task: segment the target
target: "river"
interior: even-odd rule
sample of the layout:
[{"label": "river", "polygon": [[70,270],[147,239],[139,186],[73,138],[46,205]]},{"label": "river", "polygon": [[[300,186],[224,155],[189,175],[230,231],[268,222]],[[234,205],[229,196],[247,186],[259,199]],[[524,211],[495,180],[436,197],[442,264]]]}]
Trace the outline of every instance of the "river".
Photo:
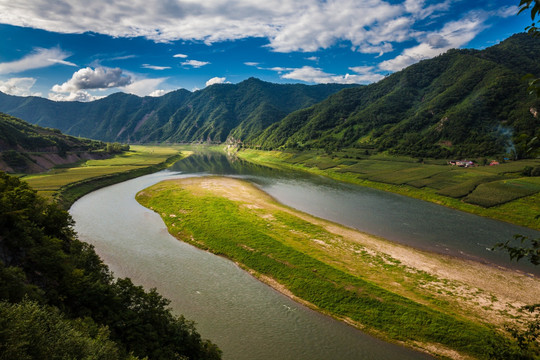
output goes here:
[{"label": "river", "polygon": [[[222,349],[226,360],[261,359],[422,359],[428,356],[397,345],[384,342],[298,304],[258,281],[226,259],[208,253],[181,242],[169,235],[165,226],[157,214],[139,205],[134,198],[137,192],[164,179],[217,174],[246,178],[282,202],[301,210],[397,241],[450,254],[477,258],[504,265],[504,258],[486,250],[493,242],[519,230],[532,231],[477,217],[401,196],[339,183],[320,177],[274,170],[230,159],[219,153],[196,154],[181,161],[168,170],[131,180],[96,191],[82,198],[73,205],[70,211],[76,223],[75,229],[80,239],[94,245],[98,254],[118,277],[128,276],[136,283],[148,288],[156,287],[161,294],[170,299],[173,310],[195,321],[202,336],[210,339]],[[472,223],[477,230],[455,232],[449,231],[456,221],[466,226]],[[433,218],[444,224],[435,227]],[[433,230],[443,233],[433,235]]]}]

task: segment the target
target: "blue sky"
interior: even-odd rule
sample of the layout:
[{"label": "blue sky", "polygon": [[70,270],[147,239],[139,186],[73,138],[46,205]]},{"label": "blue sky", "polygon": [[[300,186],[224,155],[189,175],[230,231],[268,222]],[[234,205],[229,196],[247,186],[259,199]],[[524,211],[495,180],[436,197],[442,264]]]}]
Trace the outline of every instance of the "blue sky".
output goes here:
[{"label": "blue sky", "polygon": [[252,76],[267,81],[279,83],[348,83],[369,84],[418,61],[436,56],[452,48],[484,48],[495,44],[524,29],[532,21],[527,13],[517,15],[519,1],[419,0],[91,0],[0,0],[0,92],[24,96],[34,95],[56,100],[89,101],[120,91],[146,96],[158,96],[181,87],[193,91],[213,84],[226,82],[237,83]]}]

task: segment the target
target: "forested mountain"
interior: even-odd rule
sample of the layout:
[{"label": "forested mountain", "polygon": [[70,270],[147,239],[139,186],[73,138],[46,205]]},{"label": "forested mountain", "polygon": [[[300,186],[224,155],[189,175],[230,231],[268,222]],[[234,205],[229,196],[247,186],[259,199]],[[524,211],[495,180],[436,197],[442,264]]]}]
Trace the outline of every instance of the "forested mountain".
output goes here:
[{"label": "forested mountain", "polygon": [[215,345],[202,339],[195,329],[193,323],[181,317],[174,316],[168,308],[169,301],[160,296],[155,290],[145,291],[142,287],[136,286],[128,279],[116,279],[95,252],[92,246],[78,240],[72,228],[72,220],[68,213],[55,204],[40,197],[25,183],[0,171],[0,351],[2,359],[98,359],[102,360],[135,359],[163,360],[176,359],[220,359],[220,352]]},{"label": "forested mountain", "polygon": [[0,170],[7,170],[17,172],[36,172],[43,171],[57,164],[75,162],[83,158],[101,157],[105,154],[97,154],[96,150],[105,149],[106,144],[102,142],[65,135],[56,129],[43,128],[5,114],[0,113]]},{"label": "forested mountain", "polygon": [[260,136],[248,141],[248,145],[269,149],[282,146],[297,148],[324,148],[331,150],[341,147],[351,147],[370,148],[421,157],[427,156],[436,157],[489,155],[514,151],[518,157],[531,156],[530,150],[540,136],[540,100],[527,93],[527,83],[521,78],[528,73],[540,76],[540,38],[534,38],[525,34],[517,34],[497,45],[484,50],[452,50],[433,59],[421,61],[374,84],[367,86],[344,90],[309,108],[297,111],[266,129]]},{"label": "forested mountain", "polygon": [[18,97],[0,93],[0,110],[38,125],[56,128],[68,134],[107,141],[130,142],[178,142],[209,141],[224,142],[230,135],[247,139],[259,133],[271,124],[280,120],[293,111],[310,106],[325,99],[330,95],[351,85],[326,84],[312,86],[297,84],[273,84],[251,78],[238,84],[216,84],[192,93],[183,89],[172,92],[160,97],[142,97],[121,93],[117,93],[100,100],[86,103],[76,102],[56,102],[37,97]]},{"label": "forested mountain", "polygon": [[177,90],[158,98],[144,97],[118,93],[93,102],[57,102],[35,97],[16,97],[0,93],[0,110],[40,125],[57,128],[69,134],[108,141],[131,142],[222,142],[231,137],[242,140],[247,146],[274,149],[279,147],[336,149],[342,147],[356,147],[422,157],[463,157],[510,153],[519,158],[536,155],[530,149],[537,149],[540,136],[540,100],[529,94],[523,77],[527,72],[540,77],[540,39],[523,34],[517,34],[499,44],[484,50],[451,50],[435,58],[422,61],[368,86],[348,86],[333,84],[310,86],[295,84],[273,84],[252,78],[237,84],[216,84],[199,91]]}]

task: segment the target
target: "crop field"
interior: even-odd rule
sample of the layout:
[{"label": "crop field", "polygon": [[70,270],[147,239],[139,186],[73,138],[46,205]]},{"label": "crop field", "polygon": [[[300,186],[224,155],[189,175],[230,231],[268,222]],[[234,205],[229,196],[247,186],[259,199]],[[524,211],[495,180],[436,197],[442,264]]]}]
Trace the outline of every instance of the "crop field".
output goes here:
[{"label": "crop field", "polygon": [[480,184],[464,199],[466,202],[479,205],[485,207],[490,207],[502,204],[508,202],[540,192],[540,177],[535,177],[533,178],[522,178],[496,181]]},{"label": "crop field", "polygon": [[237,154],[243,159],[264,165],[306,171],[340,180],[393,192],[434,202],[460,210],[498,219],[533,228],[540,229],[540,221],[535,220],[538,206],[528,206],[524,209],[518,208],[526,203],[534,203],[540,193],[539,177],[526,177],[522,173],[526,167],[535,168],[540,167],[540,159],[530,159],[505,162],[495,166],[480,166],[465,168],[448,165],[445,160],[417,159],[402,156],[396,157],[384,154],[370,155],[358,150],[345,150],[331,154],[313,150],[297,153],[291,151],[277,152],[268,152],[252,150],[243,150]]},{"label": "crop field", "polygon": [[91,160],[81,163],[73,164],[72,167],[64,166],[55,169],[43,174],[25,176],[23,179],[40,194],[49,197],[53,197],[61,188],[71,184],[78,183],[91,179],[111,176],[117,174],[129,172],[162,163],[168,158],[179,153],[179,149],[174,147],[148,146],[133,145],[128,152],[114,156],[112,158],[100,160]]}]

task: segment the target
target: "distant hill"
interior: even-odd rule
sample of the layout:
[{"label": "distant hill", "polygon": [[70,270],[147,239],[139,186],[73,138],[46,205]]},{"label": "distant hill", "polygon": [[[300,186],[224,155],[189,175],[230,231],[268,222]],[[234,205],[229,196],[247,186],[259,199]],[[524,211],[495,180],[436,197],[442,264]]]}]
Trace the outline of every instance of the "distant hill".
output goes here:
[{"label": "distant hill", "polygon": [[519,157],[532,156],[530,147],[538,149],[540,134],[540,100],[527,93],[527,83],[521,78],[528,73],[540,76],[540,38],[534,38],[525,34],[517,34],[497,45],[484,50],[451,50],[433,59],[422,61],[371,85],[344,90],[313,106],[290,114],[281,121],[270,126],[260,135],[248,141],[248,145],[265,149],[274,149],[282,146],[292,148],[324,148],[330,151],[342,147],[357,147],[422,157],[464,157],[513,152]]},{"label": "distant hill", "polygon": [[5,114],[0,113],[0,170],[23,173],[44,171],[56,165],[76,162],[82,159],[101,158],[106,155],[102,153],[95,152],[105,148],[106,144],[100,141],[77,138],[62,134],[58,129],[43,128]]},{"label": "distant hill", "polygon": [[183,89],[172,92],[160,97],[142,97],[121,93],[117,93],[100,100],[86,103],[76,102],[56,102],[37,97],[18,97],[0,93],[0,110],[38,125],[57,128],[68,134],[107,141],[130,142],[182,142],[205,141],[223,142],[230,136],[249,139],[295,110],[308,107],[351,85],[325,84],[312,86],[297,84],[274,84],[251,78],[238,84],[216,84],[192,93]]}]

